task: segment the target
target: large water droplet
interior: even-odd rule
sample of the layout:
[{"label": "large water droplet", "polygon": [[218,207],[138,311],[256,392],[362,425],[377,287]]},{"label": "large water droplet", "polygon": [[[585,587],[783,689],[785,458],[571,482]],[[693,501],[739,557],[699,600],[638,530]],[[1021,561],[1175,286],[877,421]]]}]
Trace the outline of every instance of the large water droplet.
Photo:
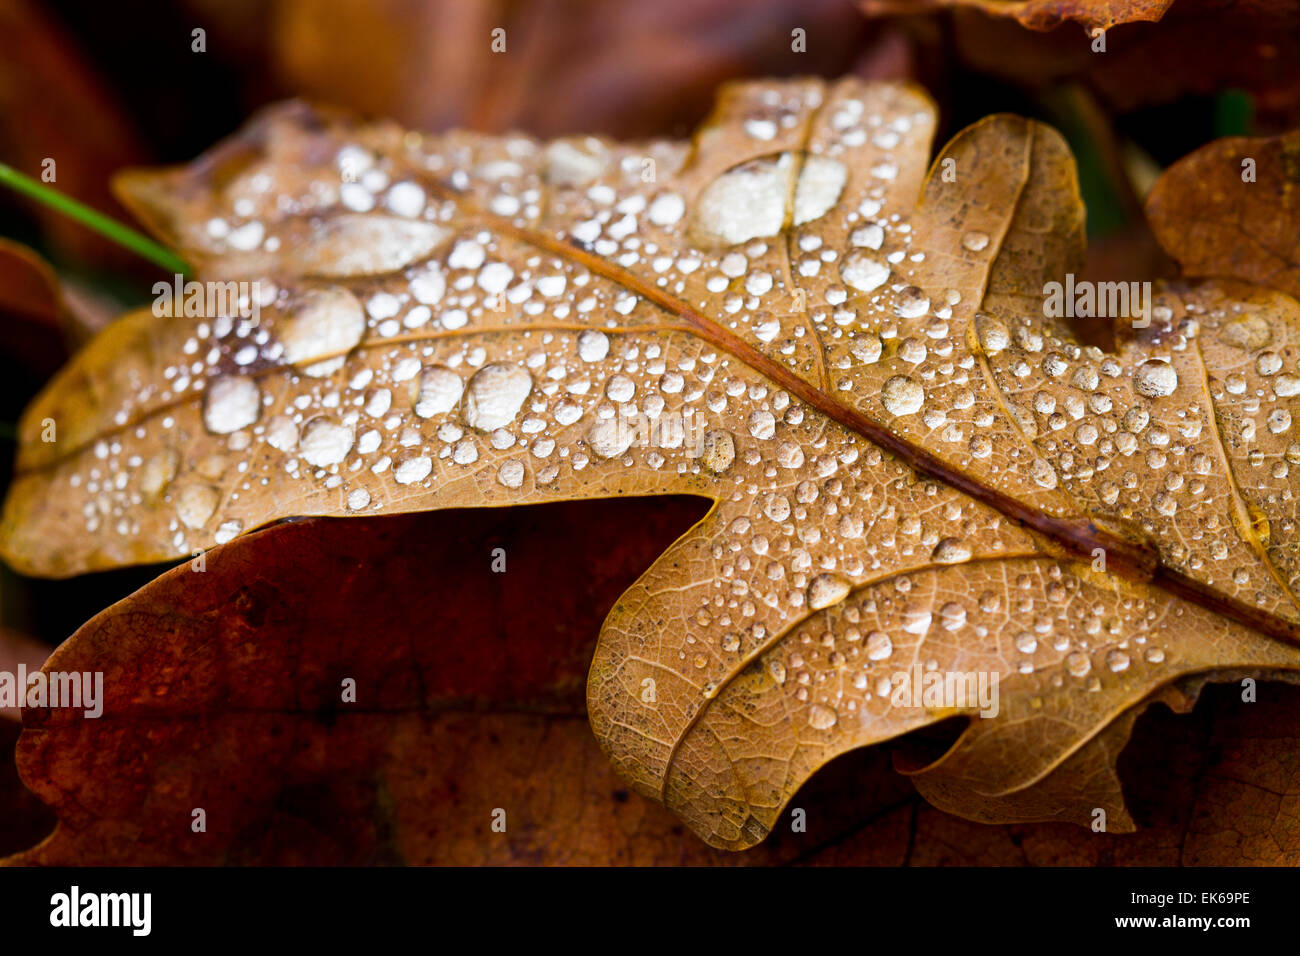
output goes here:
[{"label": "large water droplet", "polygon": [[984,351],[990,354],[995,354],[1007,348],[1010,343],[1010,334],[1005,324],[997,318],[987,313],[980,312],[975,316],[977,336]]},{"label": "large water droplet", "polygon": [[869,659],[874,661],[888,659],[893,651],[893,644],[888,635],[880,631],[871,631],[867,637],[866,646]]},{"label": "large water droplet", "polygon": [[940,540],[933,550],[931,557],[936,563],[947,564],[961,563],[970,560],[972,552],[969,544],[959,538],[950,537]]},{"label": "large water droplet", "polygon": [[500,484],[509,489],[516,489],[521,487],[525,474],[525,468],[522,462],[516,459],[512,459],[502,463],[498,471],[497,477]]},{"label": "large water droplet", "polygon": [[229,434],[252,424],[258,417],[260,405],[260,389],[255,379],[245,376],[224,376],[211,381],[204,394],[203,419],[208,430],[217,434]]},{"label": "large water droplet", "polygon": [[346,457],[352,446],[354,438],[354,429],[324,417],[313,418],[304,428],[299,444],[299,454],[309,463],[318,467],[325,467],[342,462]]},{"label": "large water droplet", "polygon": [[1267,319],[1257,314],[1250,314],[1237,319],[1222,329],[1220,336],[1225,343],[1234,347],[1249,351],[1262,349],[1272,341],[1272,330]]},{"label": "large water droplet", "polygon": [[888,265],[872,257],[860,250],[855,250],[847,254],[840,262],[840,276],[845,283],[860,292],[869,292],[878,288],[886,282],[890,275],[890,269]]},{"label": "large water droplet", "polygon": [[185,527],[195,529],[203,527],[211,517],[217,507],[219,495],[216,489],[207,485],[189,485],[182,489],[177,498],[177,516]]},{"label": "large water droplet", "polygon": [[636,430],[621,416],[597,420],[587,433],[586,440],[594,453],[604,458],[613,458],[624,454],[631,445],[636,435]]},{"label": "large water droplet", "polygon": [[1135,371],[1133,379],[1135,389],[1139,394],[1150,398],[1167,396],[1173,393],[1179,384],[1176,371],[1170,364],[1161,360],[1153,359],[1145,362]]},{"label": "large water droplet", "polygon": [[582,332],[578,339],[578,351],[581,359],[588,362],[598,362],[603,360],[609,352],[609,338],[601,331],[588,329]]},{"label": "large water droplet", "polygon": [[794,168],[793,157],[787,153],[776,159],[762,159],[748,162],[724,173],[707,186],[697,200],[692,226],[693,235],[707,244],[735,245],[756,238],[777,235],[783,226]]},{"label": "large water droplet", "polygon": [[809,712],[809,725],[815,729],[822,730],[830,729],[837,723],[837,713],[832,709],[819,705],[812,705]]},{"label": "large water droplet", "polygon": [[456,372],[444,366],[431,366],[423,369],[415,381],[414,412],[418,417],[427,418],[450,411],[460,401],[464,388],[462,380]]},{"label": "large water droplet", "polygon": [[808,603],[811,610],[819,610],[837,603],[844,599],[850,591],[850,585],[848,581],[838,575],[823,573],[813,578],[808,587]]},{"label": "large water droplet", "polygon": [[887,380],[882,387],[881,394],[882,403],[887,411],[894,415],[899,416],[914,414],[922,407],[924,400],[924,390],[921,385],[906,376],[896,375]]},{"label": "large water droplet", "polygon": [[818,219],[831,209],[837,202],[847,179],[847,169],[840,161],[823,157],[813,156],[806,159],[800,173],[795,192],[793,221],[796,226]]},{"label": "large water droplet", "polygon": [[325,219],[303,242],[288,244],[285,263],[293,272],[322,276],[345,277],[382,274],[396,271],[427,257],[451,234],[449,230],[429,222],[408,220],[393,216],[361,215],[338,215]]},{"label": "large water droplet", "polygon": [[305,374],[316,377],[329,375],[343,365],[347,352],[359,343],[365,331],[366,321],[362,304],[349,290],[339,287],[308,291],[293,309],[279,334],[287,361],[300,366]]},{"label": "large water droplet", "polygon": [[432,460],[426,456],[419,456],[402,461],[394,470],[394,478],[397,483],[407,485],[420,481],[427,477],[432,469]]},{"label": "large water droplet", "polygon": [[735,449],[733,436],[729,432],[722,430],[712,430],[704,433],[701,451],[701,457],[705,466],[715,473],[720,474],[726,471],[732,464],[735,458]]},{"label": "large water droplet", "polygon": [[929,310],[930,300],[923,290],[915,286],[908,286],[902,290],[895,308],[896,313],[902,318],[917,318],[925,314]]},{"label": "large water droplet", "polygon": [[489,431],[503,427],[514,421],[532,388],[532,380],[528,372],[520,366],[511,364],[491,364],[480,369],[471,377],[464,397],[463,414],[465,423],[471,427],[483,431]]},{"label": "large water droplet", "polygon": [[1088,655],[1080,651],[1075,650],[1068,654],[1066,658],[1066,667],[1069,673],[1074,677],[1081,678],[1087,675],[1091,669],[1091,661]]}]

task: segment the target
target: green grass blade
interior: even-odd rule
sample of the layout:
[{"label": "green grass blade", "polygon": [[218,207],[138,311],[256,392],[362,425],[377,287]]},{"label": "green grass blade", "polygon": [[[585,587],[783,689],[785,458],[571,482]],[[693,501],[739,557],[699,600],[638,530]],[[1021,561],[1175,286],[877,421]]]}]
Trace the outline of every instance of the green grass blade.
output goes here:
[{"label": "green grass blade", "polygon": [[192,270],[188,264],[169,250],[121,223],[0,162],[0,184],[8,187],[56,210],[170,272],[188,275]]}]

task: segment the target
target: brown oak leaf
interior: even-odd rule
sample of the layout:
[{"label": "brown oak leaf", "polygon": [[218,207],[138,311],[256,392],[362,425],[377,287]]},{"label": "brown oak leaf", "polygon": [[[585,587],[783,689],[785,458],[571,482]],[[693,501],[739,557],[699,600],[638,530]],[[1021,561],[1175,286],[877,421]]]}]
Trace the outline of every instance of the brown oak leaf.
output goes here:
[{"label": "brown oak leaf", "polygon": [[1040,31],[1050,30],[1065,22],[1081,23],[1090,33],[1095,30],[1108,30],[1114,26],[1128,23],[1159,21],[1175,0],[858,0],[859,5],[868,15],[881,16],[922,13],[942,6],[977,10],[990,16],[1012,18],[1025,27]]},{"label": "brown oak leaf", "polygon": [[[1287,677],[1300,663],[1300,549],[1295,548],[1299,310],[1292,297],[1233,278],[1094,290],[1108,305],[1065,294],[1082,259],[1083,219],[1071,156],[1055,131],[1015,117],[994,116],[962,132],[928,165],[933,106],[905,85],[809,81],[733,85],[691,143],[420,134],[286,106],[183,170],[126,176],[121,188],[145,221],[199,266],[208,291],[234,296],[185,318],[139,313],[116,322],[77,356],[23,418],[19,466],[0,537],[6,557],[22,570],[55,575],[192,554],[280,518],[510,505],[589,497],[698,494],[715,505],[624,594],[606,620],[588,678],[588,714],[599,741],[632,788],[665,804],[714,847],[744,848],[764,839],[797,787],[837,755],[960,715],[971,721],[955,746],[912,777],[934,804],[980,820],[1091,820],[1103,808],[1114,831],[1131,827],[1113,765],[1138,710],[1155,700],[1186,706],[1206,678]],[[1111,316],[1117,351],[1079,345],[1062,299],[1079,313]],[[1000,688],[991,702],[955,693],[977,678]],[[942,698],[903,699],[901,689],[947,681]],[[58,442],[39,441],[44,419],[58,422]]]}]

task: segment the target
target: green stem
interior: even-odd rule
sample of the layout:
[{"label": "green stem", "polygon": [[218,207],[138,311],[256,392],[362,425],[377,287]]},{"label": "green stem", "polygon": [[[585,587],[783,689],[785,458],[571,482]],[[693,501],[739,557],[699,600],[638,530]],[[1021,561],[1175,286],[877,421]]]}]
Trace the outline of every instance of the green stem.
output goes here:
[{"label": "green stem", "polygon": [[121,223],[5,165],[0,162],[0,185],[7,186],[70,217],[74,220],[173,273],[188,275],[191,271],[189,264],[169,250]]}]

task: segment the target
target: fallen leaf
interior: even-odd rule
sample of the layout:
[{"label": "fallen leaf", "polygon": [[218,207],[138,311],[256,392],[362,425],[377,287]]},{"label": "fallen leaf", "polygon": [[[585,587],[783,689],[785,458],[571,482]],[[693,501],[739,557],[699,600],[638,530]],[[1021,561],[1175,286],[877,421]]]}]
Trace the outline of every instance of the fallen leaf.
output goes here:
[{"label": "fallen leaf", "polygon": [[[1129,22],[1107,29],[1104,52],[1093,49],[1096,39],[1067,24],[1046,33],[1029,32],[1011,19],[987,15],[986,7],[962,4],[953,9],[948,31],[953,47],[946,55],[980,73],[1009,79],[1035,97],[1053,84],[1083,83],[1114,113],[1125,114],[1194,97],[1213,97],[1231,89],[1250,92],[1254,129],[1261,132],[1289,129],[1300,122],[1300,13],[1292,3],[1242,3],[1235,0],[1178,0],[1158,22]],[[1134,128],[1148,126],[1150,117],[1135,118]],[[1185,137],[1180,141],[1200,143],[1201,138]]]},{"label": "fallen leaf", "polygon": [[923,13],[936,8],[951,7],[977,10],[989,16],[1012,18],[1025,27],[1040,31],[1050,30],[1065,22],[1078,22],[1091,34],[1094,30],[1108,30],[1117,25],[1146,21],[1159,21],[1173,4],[1174,0],[858,0],[860,6],[867,15],[880,16]]},{"label": "fallen leaf", "polygon": [[[92,620],[58,650],[53,670],[106,672],[103,717],[87,720],[73,708],[29,712],[17,762],[29,787],[59,812],[60,827],[43,845],[8,862],[45,865],[244,864],[718,863],[739,859],[704,846],[664,809],[628,792],[591,736],[584,712],[586,672],[602,617],[643,566],[705,510],[697,498],[568,503],[490,514],[460,511],[372,519],[283,523],[209,552],[203,573],[184,563]],[[882,752],[830,774],[800,800],[811,821],[806,833],[772,841],[749,863],[791,861],[916,797]],[[898,859],[906,848],[905,828],[890,845],[876,847],[882,861]],[[311,584],[324,579],[337,582],[326,602]],[[342,702],[343,678],[355,680],[355,703]],[[497,546],[508,556],[505,574],[491,570]],[[506,832],[489,829],[497,807],[506,811]],[[206,832],[193,832],[194,808],[205,809]],[[562,538],[576,526],[590,531],[584,538]],[[407,600],[414,588],[428,599]]]},{"label": "fallen leaf", "polygon": [[[1300,689],[1261,684],[1258,703],[1242,704],[1230,687],[1216,688],[1192,718],[1174,718],[1159,709],[1141,719],[1119,765],[1142,832],[1120,835],[1060,824],[986,827],[924,807],[905,779],[891,772],[885,748],[865,748],[836,760],[798,791],[784,822],[761,847],[739,855],[706,847],[657,804],[627,791],[585,725],[583,685],[599,622],[625,587],[703,509],[699,499],[672,498],[564,503],[512,511],[452,511],[370,519],[285,522],[209,552],[201,575],[184,563],[96,617],[60,648],[54,668],[109,672],[103,717],[87,720],[73,708],[30,714],[20,751],[22,777],[58,811],[62,822],[48,840],[51,813],[15,780],[0,779],[0,851],[33,848],[4,862],[31,865],[251,864],[844,865],[1055,865],[1296,863],[1300,838],[1290,806],[1300,789],[1295,746]],[[341,702],[343,674],[356,680],[356,703]],[[490,569],[497,546],[509,556],[506,574]],[[340,582],[328,601],[312,583],[323,579]],[[497,809],[505,811],[505,832],[489,828]],[[194,809],[204,809],[205,832],[193,831]]]},{"label": "fallen leaf", "polygon": [[1300,296],[1300,254],[1297,250],[1296,224],[1300,219],[1300,132],[1272,138],[1222,138],[1173,165],[1153,188],[1147,205],[1161,243],[1189,275],[1235,277]]},{"label": "fallen leaf", "polygon": [[[493,133],[523,127],[540,136],[598,132],[622,138],[691,129],[707,111],[713,91],[721,81],[745,75],[847,71],[874,30],[850,5],[836,0],[786,0],[757,7],[732,0],[683,0],[634,5],[616,0],[537,0],[525,5],[503,2],[450,4],[417,0],[381,0],[361,5],[342,0],[276,0],[265,37],[269,48],[264,54],[287,91],[426,129],[469,128]],[[802,28],[812,53],[794,49],[792,30]],[[375,47],[387,51],[381,58],[369,54]]]},{"label": "fallen leaf", "polygon": [[[257,318],[126,316],[85,348],[23,417],[18,477],[4,509],[3,552],[20,569],[51,575],[188,555],[280,518],[683,493],[712,498],[715,507],[632,586],[607,618],[590,672],[587,709],[597,736],[631,787],[664,803],[712,846],[743,848],[763,839],[798,786],[837,754],[992,707],[965,698],[909,707],[895,692],[929,673],[1000,681],[995,718],[973,719],[953,749],[912,777],[935,804],[983,820],[1067,819],[1086,824],[1103,808],[1113,831],[1132,828],[1112,764],[1137,710],[1158,699],[1186,706],[1205,677],[1288,677],[1300,659],[1291,410],[1299,390],[1296,300],[1234,279],[1156,284],[1146,309],[1109,307],[1118,351],[1081,347],[1043,297],[1082,262],[1082,212],[1069,151],[1051,129],[1013,117],[992,117],[957,136],[926,175],[933,107],[907,86],[809,81],[731,86],[693,142],[621,145],[587,137],[550,143],[458,133],[429,137],[286,106],[182,171],[130,175],[122,189],[145,220],[214,282],[256,282]],[[44,418],[59,423],[58,442],[38,440]]]}]

